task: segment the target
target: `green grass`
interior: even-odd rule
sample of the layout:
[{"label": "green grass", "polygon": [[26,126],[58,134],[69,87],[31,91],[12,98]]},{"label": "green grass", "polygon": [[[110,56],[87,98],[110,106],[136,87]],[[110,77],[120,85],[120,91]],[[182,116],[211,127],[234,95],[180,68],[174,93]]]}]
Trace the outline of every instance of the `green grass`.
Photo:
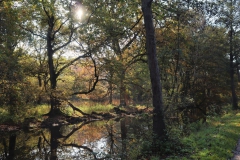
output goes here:
[{"label": "green grass", "polygon": [[15,115],[11,115],[8,111],[6,106],[0,108],[0,124],[9,123],[17,124],[23,122],[25,118],[32,117],[34,117],[38,119],[41,119],[42,115],[48,113],[50,108],[50,106],[48,105],[40,105],[36,106],[32,105],[28,105],[23,107],[22,107],[17,110]]},{"label": "green grass", "polygon": [[[114,106],[112,105],[105,105],[97,103],[89,105],[90,104],[84,104],[80,103],[79,105],[78,103],[73,105],[78,108],[85,113],[90,114],[93,112],[98,112],[96,113],[104,112],[104,113],[108,112],[112,109],[113,109]],[[63,112],[70,116],[82,116],[82,114],[77,111],[74,112],[72,108],[68,106],[69,107],[63,107],[61,108]]]},{"label": "green grass", "polygon": [[82,111],[86,113],[91,114],[93,111],[98,113],[101,112],[108,112],[112,109],[113,109],[114,106],[112,105],[108,105],[96,104],[92,106],[83,106],[85,105],[81,106],[78,106],[78,108],[82,110]]},{"label": "green grass", "polygon": [[48,113],[50,109],[50,105],[44,104],[40,105],[38,105],[34,107],[29,107],[28,111],[27,111],[29,115],[42,116],[40,115],[47,114]]},{"label": "green grass", "polygon": [[199,125],[199,123],[192,124],[188,127],[190,131],[190,135],[184,137],[180,139],[184,147],[183,149],[189,154],[181,157],[176,156],[167,159],[170,160],[177,159],[186,160],[190,159],[195,160],[224,160],[229,159],[233,156],[233,152],[236,146],[237,141],[240,137],[240,113],[235,114],[230,113],[220,117],[210,118],[207,120],[207,124],[203,125]]}]

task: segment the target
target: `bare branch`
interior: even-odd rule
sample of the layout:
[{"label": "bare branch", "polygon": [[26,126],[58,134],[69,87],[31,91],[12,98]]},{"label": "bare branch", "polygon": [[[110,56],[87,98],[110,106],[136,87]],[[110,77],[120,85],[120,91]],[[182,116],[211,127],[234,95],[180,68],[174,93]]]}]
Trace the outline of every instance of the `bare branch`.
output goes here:
[{"label": "bare branch", "polygon": [[131,30],[133,30],[136,26],[141,20],[143,16],[142,14],[141,16],[136,22],[130,29]]},{"label": "bare branch", "polygon": [[130,67],[131,65],[139,61],[142,61],[143,63],[147,63],[147,60],[146,60],[142,58],[148,54],[144,53],[143,54],[139,54],[133,57],[128,63],[126,68]]},{"label": "bare branch", "polygon": [[19,27],[24,30],[31,33],[32,35],[40,37],[44,39],[45,39],[48,37],[35,33],[32,29],[26,28],[20,24]]},{"label": "bare branch", "polygon": [[56,33],[58,33],[62,27],[69,19],[68,17],[67,20],[62,23],[61,24],[57,30],[55,32],[54,30],[53,37],[55,37]]},{"label": "bare branch", "polygon": [[94,72],[95,80],[91,88],[90,87],[88,91],[86,91],[76,92],[71,95],[83,94],[87,94],[92,92],[93,91],[94,91],[99,79],[99,77],[97,73],[97,69],[95,60],[92,58],[92,55],[91,58],[94,65],[94,70],[95,74]]},{"label": "bare branch", "polygon": [[[48,12],[43,4],[44,3],[42,3],[44,11],[48,18],[49,19],[51,19],[49,12]],[[49,23],[49,25],[50,25],[50,24]]]},{"label": "bare branch", "polygon": [[79,56],[71,61],[65,65],[60,69],[59,70],[56,74],[57,77],[62,73],[64,69],[65,69],[71,65],[78,60],[82,58],[84,58],[91,57],[87,54],[85,54],[80,56]]},{"label": "bare branch", "polygon": [[[136,26],[141,20],[143,16],[142,14],[141,17],[137,20],[133,26],[128,29],[133,30]],[[119,35],[124,35],[126,31],[125,29],[123,32],[118,34]],[[117,36],[117,35],[116,34],[116,36]]]},{"label": "bare branch", "polygon": [[122,48],[123,53],[130,45],[131,45],[136,38],[140,32],[137,32],[132,39],[131,37],[129,41],[126,45]]},{"label": "bare branch", "polygon": [[68,101],[67,103],[68,103],[71,108],[75,111],[77,111],[81,113],[83,115],[87,115],[88,116],[90,115],[86,113],[81,110],[73,105],[72,103]]},{"label": "bare branch", "polygon": [[69,44],[70,42],[71,44],[73,33],[74,33],[74,29],[71,29],[71,33],[70,33],[68,41],[62,45],[53,50],[53,54],[54,53],[59,50],[63,48]]}]

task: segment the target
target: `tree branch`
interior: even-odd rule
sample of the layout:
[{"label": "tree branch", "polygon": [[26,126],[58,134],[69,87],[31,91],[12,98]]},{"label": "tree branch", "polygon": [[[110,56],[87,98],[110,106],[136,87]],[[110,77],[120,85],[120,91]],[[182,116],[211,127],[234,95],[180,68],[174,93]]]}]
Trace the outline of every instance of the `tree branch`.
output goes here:
[{"label": "tree branch", "polygon": [[136,38],[140,32],[137,32],[136,35],[135,33],[133,38],[130,38],[129,42],[122,48],[122,52],[124,52],[133,42]]},{"label": "tree branch", "polygon": [[26,28],[20,24],[19,23],[19,27],[26,31],[31,33],[32,35],[40,37],[44,39],[48,38],[44,36],[39,34],[33,33],[35,32],[31,29]]},{"label": "tree branch", "polygon": [[147,63],[147,60],[143,59],[144,56],[146,56],[146,52],[145,54],[139,54],[135,56],[130,60],[132,61],[129,61],[126,67],[126,70],[128,68],[133,64],[137,62],[142,61],[143,63]]},{"label": "tree branch", "polygon": [[94,66],[94,70],[95,74],[94,72],[95,79],[96,78],[94,83],[92,87],[91,88],[90,87],[88,91],[84,91],[78,92],[73,93],[72,95],[85,94],[92,93],[90,92],[94,91],[99,79],[99,77],[97,73],[97,69],[95,60],[92,58],[92,55],[91,58],[93,62]]},{"label": "tree branch", "polygon": [[55,32],[54,30],[53,37],[55,37],[56,33],[58,33],[62,27],[69,19],[68,17],[67,20],[62,23],[61,24],[57,30]]},{"label": "tree branch", "polygon": [[68,103],[71,108],[75,111],[77,111],[81,113],[83,115],[88,116],[90,115],[86,113],[81,110],[73,105],[72,103],[68,101],[67,103]]},{"label": "tree branch", "polygon": [[90,56],[86,53],[86,54],[79,56],[68,63],[61,68],[59,70],[56,74],[57,77],[62,73],[64,69],[65,69],[71,65],[78,60],[82,58],[86,58]]},{"label": "tree branch", "polygon": [[54,53],[59,50],[63,48],[69,44],[70,42],[71,44],[73,34],[73,30],[75,29],[71,29],[71,33],[70,33],[68,41],[62,45],[54,49],[53,52]]}]

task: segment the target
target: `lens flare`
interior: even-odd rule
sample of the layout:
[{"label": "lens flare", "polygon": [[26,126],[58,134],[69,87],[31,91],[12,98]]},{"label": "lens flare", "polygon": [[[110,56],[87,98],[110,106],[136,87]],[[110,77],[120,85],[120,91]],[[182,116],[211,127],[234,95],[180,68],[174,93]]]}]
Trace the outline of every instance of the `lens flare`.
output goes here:
[{"label": "lens flare", "polygon": [[77,9],[75,14],[76,18],[80,20],[82,18],[83,14],[83,10],[80,8]]}]

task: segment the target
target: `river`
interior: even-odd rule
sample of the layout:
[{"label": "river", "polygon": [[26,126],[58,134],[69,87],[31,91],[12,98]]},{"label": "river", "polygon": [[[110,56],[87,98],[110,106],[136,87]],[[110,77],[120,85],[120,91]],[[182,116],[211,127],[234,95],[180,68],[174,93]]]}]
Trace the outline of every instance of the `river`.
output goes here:
[{"label": "river", "polygon": [[22,130],[15,132],[7,132],[1,133],[0,140],[0,159],[5,160],[77,160],[81,159],[85,160],[100,159],[118,160],[123,159],[137,159],[137,157],[142,151],[141,144],[149,138],[150,130],[150,120],[146,120],[146,118],[126,117],[118,120],[98,121],[88,121],[73,125],[54,126],[49,128],[40,128],[32,130]]}]

